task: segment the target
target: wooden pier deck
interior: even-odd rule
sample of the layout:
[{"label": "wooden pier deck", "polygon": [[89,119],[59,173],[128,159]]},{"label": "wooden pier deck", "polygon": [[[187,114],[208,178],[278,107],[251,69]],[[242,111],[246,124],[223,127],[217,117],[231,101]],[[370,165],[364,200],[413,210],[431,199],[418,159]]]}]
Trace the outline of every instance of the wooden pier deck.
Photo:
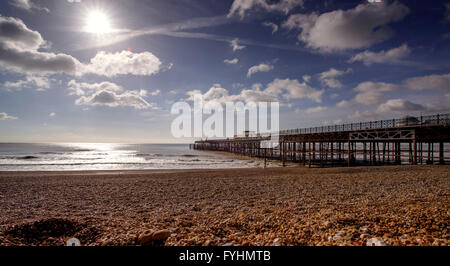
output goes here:
[{"label": "wooden pier deck", "polygon": [[324,167],[335,166],[378,165],[401,164],[448,164],[450,160],[448,153],[445,149],[450,141],[450,114],[438,114],[438,115],[415,117],[337,125],[279,131],[279,145],[275,148],[261,148],[261,142],[271,139],[269,134],[253,136],[218,139],[200,140],[189,146],[193,149],[228,152],[236,154],[262,158],[270,160],[279,160],[284,164],[289,161],[311,167],[316,166]]}]

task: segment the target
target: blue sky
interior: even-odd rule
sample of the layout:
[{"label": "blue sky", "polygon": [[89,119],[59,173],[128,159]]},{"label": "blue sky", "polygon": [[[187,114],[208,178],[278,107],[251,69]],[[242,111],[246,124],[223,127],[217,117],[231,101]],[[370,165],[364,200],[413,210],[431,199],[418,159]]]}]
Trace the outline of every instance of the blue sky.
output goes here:
[{"label": "blue sky", "polygon": [[228,101],[280,101],[280,129],[307,127],[414,115],[449,112],[450,106],[450,1],[384,1],[375,4],[368,1],[264,0],[130,0],[126,1],[52,0],[8,0],[0,3],[0,142],[184,142],[171,136],[170,125],[175,116],[170,114],[172,103],[187,100],[192,93],[202,93],[207,100]]}]

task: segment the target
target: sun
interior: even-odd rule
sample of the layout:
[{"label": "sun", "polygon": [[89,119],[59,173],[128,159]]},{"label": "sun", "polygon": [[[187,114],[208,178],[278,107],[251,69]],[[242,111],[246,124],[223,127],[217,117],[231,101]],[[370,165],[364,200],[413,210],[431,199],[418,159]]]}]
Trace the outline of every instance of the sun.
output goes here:
[{"label": "sun", "polygon": [[112,29],[109,17],[103,12],[98,10],[90,11],[86,19],[85,31],[91,33],[98,34],[98,35],[112,32]]}]

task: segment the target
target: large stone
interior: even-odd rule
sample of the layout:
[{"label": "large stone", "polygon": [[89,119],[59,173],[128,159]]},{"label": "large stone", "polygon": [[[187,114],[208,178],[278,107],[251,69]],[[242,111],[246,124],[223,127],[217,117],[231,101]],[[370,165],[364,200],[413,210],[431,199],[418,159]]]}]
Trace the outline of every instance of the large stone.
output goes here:
[{"label": "large stone", "polygon": [[171,232],[168,230],[159,230],[161,231],[157,231],[152,234],[153,240],[158,241],[164,241],[169,237],[171,236]]},{"label": "large stone", "polygon": [[153,241],[153,232],[146,232],[141,234],[140,234],[138,238],[138,244],[139,244],[143,245],[148,244]]}]

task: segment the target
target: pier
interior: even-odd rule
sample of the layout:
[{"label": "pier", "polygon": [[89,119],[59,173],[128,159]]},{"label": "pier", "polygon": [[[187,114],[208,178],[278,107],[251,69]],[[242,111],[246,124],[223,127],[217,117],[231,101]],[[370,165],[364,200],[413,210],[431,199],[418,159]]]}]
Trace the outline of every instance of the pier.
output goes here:
[{"label": "pier", "polygon": [[274,148],[268,148],[262,147],[261,142],[270,140],[271,134],[262,134],[250,135],[247,131],[244,136],[237,136],[233,138],[200,140],[190,145],[190,148],[198,150],[229,152],[239,155],[262,158],[266,160],[279,160],[284,165],[288,162],[297,163],[305,166],[317,167],[373,165],[428,164],[450,164],[450,158],[445,148],[450,141],[450,114],[439,114],[435,115],[415,117],[409,116],[397,119],[375,121],[288,130],[280,130],[279,135],[279,145]]}]

